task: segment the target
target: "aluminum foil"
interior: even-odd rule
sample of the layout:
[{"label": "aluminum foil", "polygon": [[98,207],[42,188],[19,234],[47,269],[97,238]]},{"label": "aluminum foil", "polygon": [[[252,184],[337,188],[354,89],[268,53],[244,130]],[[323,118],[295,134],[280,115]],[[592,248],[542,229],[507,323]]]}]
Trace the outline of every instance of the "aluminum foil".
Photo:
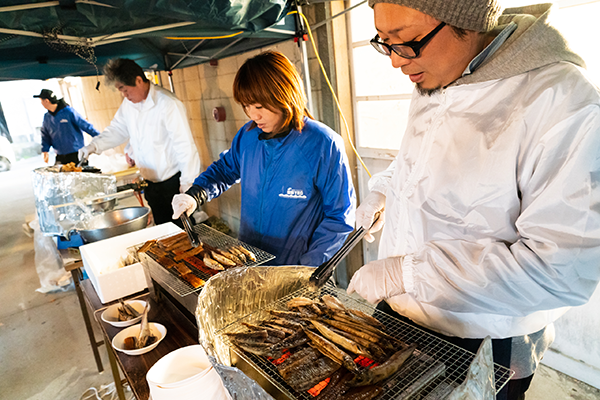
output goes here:
[{"label": "aluminum foil", "polygon": [[264,391],[256,382],[249,378],[238,369],[231,366],[231,361],[229,347],[221,339],[217,332],[247,315],[263,308],[267,305],[307,285],[314,268],[302,266],[278,266],[274,267],[261,266],[233,268],[220,273],[209,279],[198,297],[198,303],[196,314],[199,331],[199,343],[203,345],[233,399],[272,400],[271,396]]},{"label": "aluminum foil", "polygon": [[95,216],[91,207],[85,205],[83,200],[117,193],[116,176],[82,172],[59,172],[59,167],[45,167],[34,170],[32,179],[37,213],[41,230],[46,236],[57,235],[68,237],[71,229],[85,229]]}]

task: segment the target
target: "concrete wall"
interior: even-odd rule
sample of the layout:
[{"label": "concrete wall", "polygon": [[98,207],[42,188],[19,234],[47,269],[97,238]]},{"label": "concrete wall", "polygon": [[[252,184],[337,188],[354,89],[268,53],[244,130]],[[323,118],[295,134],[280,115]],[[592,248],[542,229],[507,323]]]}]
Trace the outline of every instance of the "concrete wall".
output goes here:
[{"label": "concrete wall", "polygon": [[598,338],[600,331],[600,288],[599,286],[588,303],[582,306],[573,308],[555,322],[556,338],[550,350],[543,359],[543,363],[566,374],[600,389],[600,342]]}]

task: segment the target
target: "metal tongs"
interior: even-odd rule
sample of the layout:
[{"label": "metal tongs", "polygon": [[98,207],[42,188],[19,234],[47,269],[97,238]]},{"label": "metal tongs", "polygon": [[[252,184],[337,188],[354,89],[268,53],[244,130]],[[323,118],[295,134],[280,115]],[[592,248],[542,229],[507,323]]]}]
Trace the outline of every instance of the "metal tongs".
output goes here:
[{"label": "metal tongs", "polygon": [[82,166],[87,160],[89,156],[84,156],[86,157],[82,157],[82,159],[77,163],[76,167],[82,167]]},{"label": "metal tongs", "polygon": [[193,229],[193,226],[189,217],[186,212],[183,212],[180,217],[180,219],[191,243],[194,248],[199,246],[200,245],[200,241],[197,234]]},{"label": "metal tongs", "polygon": [[362,227],[358,228],[346,241],[342,247],[333,255],[331,259],[325,262],[318,267],[316,269],[312,274],[309,280],[309,290],[317,290],[323,286],[332,275],[334,270],[339,264],[362,239],[365,235],[375,224],[378,221],[380,213],[377,213],[371,226],[368,230]]}]

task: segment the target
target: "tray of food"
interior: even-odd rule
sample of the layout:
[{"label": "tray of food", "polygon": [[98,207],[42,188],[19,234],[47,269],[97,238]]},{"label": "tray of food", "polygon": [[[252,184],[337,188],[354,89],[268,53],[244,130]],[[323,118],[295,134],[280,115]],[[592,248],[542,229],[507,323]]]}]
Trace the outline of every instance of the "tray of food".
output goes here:
[{"label": "tray of food", "polygon": [[[252,313],[217,332],[224,342],[237,355],[231,359],[241,358],[289,399],[378,399],[443,399],[464,380],[475,355],[373,308],[347,295],[344,291],[328,286],[316,291],[301,289],[256,312]],[[511,370],[495,364],[495,384],[498,392],[511,377]]]},{"label": "tray of food", "polygon": [[193,247],[186,233],[183,232],[148,241],[133,247],[131,250],[148,269],[152,277],[164,283],[180,296],[185,296],[201,289],[207,279],[223,270],[239,266],[257,266],[276,257],[255,247],[242,242],[200,223],[193,228],[198,235],[200,246]]}]

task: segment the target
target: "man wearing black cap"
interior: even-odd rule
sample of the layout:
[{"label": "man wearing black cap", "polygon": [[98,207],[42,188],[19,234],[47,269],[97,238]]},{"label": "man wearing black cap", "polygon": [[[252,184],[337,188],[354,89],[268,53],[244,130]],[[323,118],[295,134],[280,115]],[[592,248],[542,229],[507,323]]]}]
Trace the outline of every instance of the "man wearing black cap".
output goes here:
[{"label": "man wearing black cap", "polygon": [[40,98],[42,106],[49,111],[45,115],[41,131],[42,137],[42,151],[44,162],[48,163],[49,157],[48,151],[52,146],[57,153],[56,164],[66,164],[70,162],[78,163],[78,150],[84,146],[83,130],[93,137],[99,135],[98,131],[94,129],[93,125],[88,122],[62,99],[58,100],[51,90],[46,89],[42,89],[39,95],[34,95],[33,98]]},{"label": "man wearing black cap", "polygon": [[377,260],[367,264],[354,274],[348,288],[385,311],[398,316],[464,348],[475,351],[486,336],[492,337],[495,362],[511,368],[515,374],[496,399],[523,399],[540,360],[554,339],[553,323],[571,307],[588,303],[600,279],[600,93],[585,76],[583,60],[571,51],[563,36],[550,24],[551,4],[543,4],[503,10],[498,0],[368,0],[374,10],[376,34],[370,43],[415,84],[406,131],[390,133],[404,136],[397,157],[386,171],[373,176],[368,184],[371,192],[356,211],[356,225],[369,229],[376,214],[385,212],[385,224],[379,223],[371,232],[383,227]]}]

